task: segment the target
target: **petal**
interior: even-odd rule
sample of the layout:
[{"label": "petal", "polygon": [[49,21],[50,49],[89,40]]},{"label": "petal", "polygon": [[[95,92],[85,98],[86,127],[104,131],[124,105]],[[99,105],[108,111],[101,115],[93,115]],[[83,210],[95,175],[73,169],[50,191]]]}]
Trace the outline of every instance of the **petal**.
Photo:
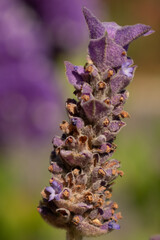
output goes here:
[{"label": "petal", "polygon": [[105,143],[101,145],[100,149],[100,153],[109,153],[111,151],[112,147],[113,146],[109,143],[105,144]]},{"label": "petal", "polygon": [[63,188],[63,185],[59,182],[55,180],[52,182],[52,187],[55,191],[56,194],[61,192]]},{"label": "petal", "polygon": [[123,28],[117,30],[115,37],[115,42],[120,45],[124,47],[131,43],[131,42],[139,37],[144,35],[148,33],[150,34],[153,32],[150,32],[151,28],[152,27],[142,24],[138,24],[134,25],[128,26],[121,27]]},{"label": "petal", "polygon": [[106,42],[106,36],[104,36],[98,39],[96,39],[90,40],[88,48],[89,54],[91,59],[95,65],[98,69],[103,70],[105,68],[104,63],[105,58]]},{"label": "petal", "polygon": [[50,201],[54,199],[55,197],[55,190],[51,187],[46,187],[45,190],[46,191],[50,193],[48,201]]},{"label": "petal", "polygon": [[111,208],[107,208],[103,210],[105,211],[104,212],[102,216],[104,220],[109,220],[110,219],[112,215],[112,211]]},{"label": "petal", "polygon": [[121,106],[118,106],[115,108],[114,109],[112,112],[113,115],[118,116],[123,110],[123,106],[119,105]]},{"label": "petal", "polygon": [[114,229],[119,230],[120,229],[120,225],[116,223],[113,221],[112,221],[108,223],[108,228],[110,229]]},{"label": "petal", "polygon": [[63,168],[61,167],[59,162],[52,162],[50,166],[49,167],[49,171],[53,173],[59,173],[63,172]]},{"label": "petal", "polygon": [[49,197],[48,201],[53,201],[51,200],[55,199],[55,195],[56,197],[55,193],[53,193],[49,195]]},{"label": "petal", "polygon": [[90,38],[92,39],[96,39],[99,38],[103,36],[105,32],[105,27],[103,25],[88,9],[84,7],[83,9],[83,13],[87,24],[89,29],[90,34]]},{"label": "petal", "polygon": [[117,74],[111,78],[110,85],[112,93],[113,94],[114,94],[119,92],[128,86],[132,79],[132,77],[127,77],[129,76],[119,73]]},{"label": "petal", "polygon": [[127,90],[123,91],[123,93],[114,95],[113,95],[111,99],[112,105],[117,106],[117,105],[121,105],[125,103],[129,96],[129,93]]},{"label": "petal", "polygon": [[106,66],[110,66],[112,68],[120,67],[126,60],[127,59],[125,50],[122,47],[115,43],[115,41],[108,37],[106,43],[107,41],[106,52],[106,57],[105,62]]},{"label": "petal", "polygon": [[82,93],[84,94],[88,94],[92,93],[93,89],[92,88],[88,83],[84,83],[82,87]]},{"label": "petal", "polygon": [[109,124],[108,128],[110,132],[114,132],[115,133],[116,132],[117,133],[120,129],[126,125],[126,123],[121,121],[115,121],[117,120],[113,121]]},{"label": "petal", "polygon": [[114,139],[115,138],[115,134],[110,132],[110,131],[107,130],[103,128],[102,134],[103,133],[105,135],[106,139],[106,141],[109,141]]},{"label": "petal", "polygon": [[52,141],[53,145],[53,146],[58,147],[62,146],[63,144],[63,142],[60,137],[56,136],[55,136]]},{"label": "petal", "polygon": [[106,137],[103,135],[99,135],[98,137],[93,139],[92,142],[92,143],[94,146],[98,146],[102,145],[102,143],[106,142]]},{"label": "petal", "polygon": [[102,118],[102,117],[106,116],[109,111],[110,113],[110,108],[108,108],[108,107],[105,103],[95,99],[93,99],[83,104],[82,103],[82,107],[85,113],[87,118],[92,122]]},{"label": "petal", "polygon": [[50,186],[48,187],[46,187],[45,190],[51,194],[53,194],[51,193],[55,194],[55,190]]},{"label": "petal", "polygon": [[90,40],[89,47],[88,45],[89,53],[90,57],[93,62],[96,66],[96,67],[102,71],[106,71],[104,70],[109,66],[110,68],[114,68],[119,67],[127,60],[126,53],[123,47],[122,47],[116,43],[115,42],[114,40],[110,38],[106,35],[104,35],[104,36],[98,39],[96,39]]},{"label": "petal", "polygon": [[74,71],[78,73],[80,75],[81,75],[85,74],[84,67],[82,66],[74,66]]},{"label": "petal", "polygon": [[83,80],[80,74],[78,74],[76,68],[75,70],[75,66],[71,63],[66,61],[65,63],[66,69],[66,74],[70,83],[77,89],[80,90],[83,83]]},{"label": "petal", "polygon": [[88,151],[84,151],[79,153],[77,153],[73,151],[65,150],[61,150],[60,153],[63,159],[71,166],[82,166],[84,167],[92,158],[92,153]]},{"label": "petal", "polygon": [[131,59],[127,59],[127,61],[122,64],[122,67],[119,72],[122,74],[123,74],[129,78],[133,78],[135,70],[137,66],[131,66],[133,62]]},{"label": "petal", "polygon": [[123,63],[122,66],[122,73],[128,77],[129,78],[133,78],[135,69],[136,69],[136,66],[131,67],[127,67],[127,68],[123,66]]},{"label": "petal", "polygon": [[76,126],[78,130],[83,128],[84,126],[84,122],[81,118],[77,117],[73,117],[75,118],[71,118],[71,123],[72,121],[73,126]]},{"label": "petal", "polygon": [[98,209],[95,209],[91,211],[89,215],[89,218],[93,220],[94,219],[96,218],[98,214],[99,214]]},{"label": "petal", "polygon": [[108,230],[108,223],[104,223],[100,228],[103,230],[109,231]]},{"label": "petal", "polygon": [[112,22],[103,22],[103,26],[104,26],[106,31],[107,31],[109,37],[113,39],[115,38],[116,31],[122,27],[117,24],[118,23]]}]

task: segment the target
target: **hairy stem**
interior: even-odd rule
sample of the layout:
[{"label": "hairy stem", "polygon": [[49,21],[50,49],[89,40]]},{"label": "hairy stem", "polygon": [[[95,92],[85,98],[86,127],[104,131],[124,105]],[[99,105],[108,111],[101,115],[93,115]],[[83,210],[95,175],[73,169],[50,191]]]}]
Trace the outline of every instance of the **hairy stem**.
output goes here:
[{"label": "hairy stem", "polygon": [[82,240],[83,237],[80,235],[76,233],[78,232],[75,232],[71,230],[72,231],[67,231],[66,236],[66,240]]}]

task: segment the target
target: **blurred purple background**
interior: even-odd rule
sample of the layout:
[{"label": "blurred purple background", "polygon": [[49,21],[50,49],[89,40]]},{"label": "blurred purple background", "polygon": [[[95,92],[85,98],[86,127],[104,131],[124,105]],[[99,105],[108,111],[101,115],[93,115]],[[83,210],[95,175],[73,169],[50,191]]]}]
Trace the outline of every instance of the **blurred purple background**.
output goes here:
[{"label": "blurred purple background", "polygon": [[[21,1],[15,0],[0,0],[0,78],[2,83],[0,87],[0,141],[3,147],[6,145],[25,142],[30,143],[38,138],[39,142],[44,139],[51,138],[51,134],[56,130],[59,119],[63,117],[62,110],[62,90],[59,83],[60,78],[56,72],[58,72],[56,68],[57,60],[60,54],[64,54],[82,46],[87,38],[87,31],[85,31],[81,9],[85,1],[79,1],[67,0],[69,1],[55,0],[40,1],[34,0]],[[98,0],[87,1],[87,5],[94,9],[98,7]]]}]

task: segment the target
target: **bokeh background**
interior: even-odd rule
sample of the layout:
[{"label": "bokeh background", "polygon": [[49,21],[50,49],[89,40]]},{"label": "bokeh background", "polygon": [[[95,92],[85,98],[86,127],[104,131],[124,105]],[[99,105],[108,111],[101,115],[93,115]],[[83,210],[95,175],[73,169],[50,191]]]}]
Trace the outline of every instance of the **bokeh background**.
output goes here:
[{"label": "bokeh background", "polygon": [[130,47],[128,55],[132,57],[138,66],[134,80],[129,87],[130,97],[125,109],[131,114],[131,119],[127,120],[127,125],[119,135],[116,141],[118,148],[114,156],[121,161],[125,174],[123,178],[119,178],[114,187],[113,199],[118,202],[123,216],[121,223],[121,230],[113,232],[106,236],[99,237],[98,239],[121,240],[147,240],[151,235],[160,233],[160,125],[160,43],[160,0],[41,0],[0,0],[0,190],[0,239],[4,240],[13,239],[20,240],[65,239],[65,232],[59,229],[55,229],[47,225],[40,217],[36,208],[41,197],[40,192],[44,186],[48,185],[50,175],[47,171],[50,153],[52,149],[51,139],[56,134],[60,134],[59,124],[66,116],[64,105],[65,98],[72,96],[73,89],[67,81],[64,72],[63,60],[68,60],[76,64],[85,64],[85,59],[88,39],[87,30],[81,11],[82,6],[86,6],[92,10],[94,14],[104,21],[115,21],[120,25],[126,25],[140,23],[151,25],[156,32],[148,37],[136,40]]}]

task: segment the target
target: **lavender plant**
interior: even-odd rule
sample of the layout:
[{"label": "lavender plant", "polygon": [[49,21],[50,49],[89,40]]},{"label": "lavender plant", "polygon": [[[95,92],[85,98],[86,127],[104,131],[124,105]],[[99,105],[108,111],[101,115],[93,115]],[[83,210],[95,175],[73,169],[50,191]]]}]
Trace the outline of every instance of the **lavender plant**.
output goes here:
[{"label": "lavender plant", "polygon": [[120,212],[116,213],[119,204],[111,200],[112,194],[112,186],[115,179],[119,176],[123,176],[123,171],[119,170],[121,163],[117,160],[111,158],[116,149],[114,142],[117,134],[126,124],[121,120],[130,116],[123,108],[129,94],[126,88],[133,78],[136,67],[131,58],[127,57],[127,50],[130,43],[139,37],[148,35],[152,33],[151,27],[141,24],[121,27],[114,22],[100,22],[88,9],[84,8],[83,12],[89,30],[90,38],[88,49],[87,63],[83,66],[76,66],[69,62],[65,62],[66,72],[69,82],[73,85],[75,89],[74,93],[78,100],[67,98],[66,105],[69,121],[64,121],[59,125],[63,133],[61,137],[55,136],[52,141],[54,150],[52,150],[49,170],[53,175],[49,182],[51,186],[43,188],[42,195],[43,199],[40,203],[38,210],[42,217],[49,223],[54,226],[67,229],[67,240],[80,240],[84,236],[98,236],[110,232],[115,229],[120,229],[118,222],[122,217]]}]

